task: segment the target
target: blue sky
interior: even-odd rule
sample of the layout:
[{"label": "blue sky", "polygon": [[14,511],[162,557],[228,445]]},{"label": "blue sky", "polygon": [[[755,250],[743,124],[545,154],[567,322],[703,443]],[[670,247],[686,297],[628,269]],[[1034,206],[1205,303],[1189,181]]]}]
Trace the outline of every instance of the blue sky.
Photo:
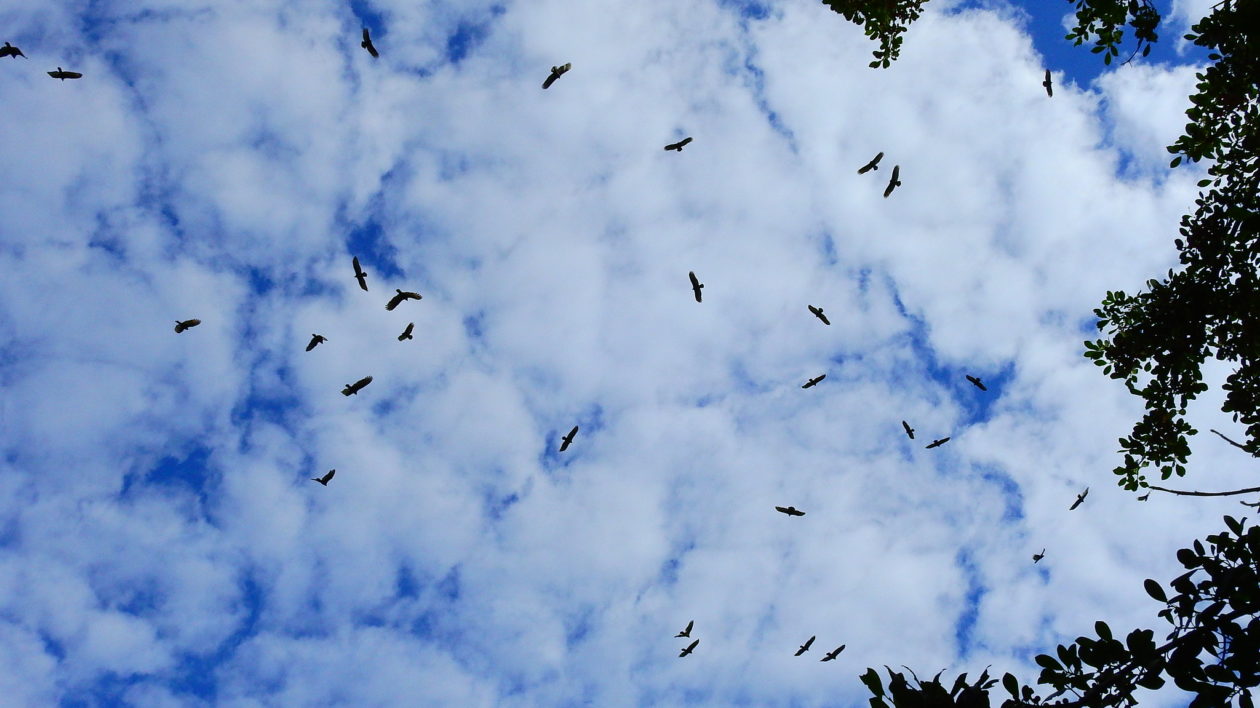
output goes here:
[{"label": "blue sky", "polygon": [[[1062,40],[1068,3],[935,2],[907,36],[901,60],[885,71],[866,68],[873,45],[838,15],[810,2],[356,2],[317,8],[302,3],[18,2],[0,11],[5,37],[30,57],[0,62],[7,128],[0,137],[0,258],[11,277],[0,282],[0,693],[15,705],[793,705],[860,705],[867,694],[856,677],[871,665],[1035,675],[1032,654],[1073,638],[1102,618],[1115,628],[1155,622],[1141,579],[1174,576],[1174,549],[1214,528],[1230,502],[1139,502],[1111,485],[1116,443],[1140,410],[1080,355],[1105,291],[1136,287],[1175,263],[1171,237],[1195,194],[1196,167],[1169,172],[1164,147],[1178,136],[1197,60],[1177,39],[1204,2],[1172,4],[1152,57],[1111,70]],[[1222,485],[1238,462],[1226,446],[1200,440],[1191,469],[1202,489]],[[1198,429],[1231,427],[1208,400],[1190,414]],[[682,660],[674,634],[694,619],[698,650]],[[1144,697],[1144,705],[1180,705],[1176,689]],[[386,312],[395,287],[424,295]],[[360,27],[371,28],[380,59],[359,48]],[[900,164],[903,186],[881,197],[891,166]],[[55,66],[83,72],[81,81],[50,81]],[[370,374],[374,382],[351,398],[340,387]],[[353,256],[369,274],[366,294],[353,280]],[[881,170],[858,176],[855,170],[883,150]],[[1056,72],[1054,98],[1040,89],[1044,67]],[[703,303],[692,299],[688,271],[705,283]],[[544,92],[551,65],[574,67]],[[660,148],[687,135],[696,139],[678,154]],[[195,317],[203,324],[175,335],[174,321]],[[835,663],[817,659],[840,643],[848,647]],[[575,424],[581,429],[564,454],[558,441]],[[327,488],[309,479],[337,469]],[[1086,485],[1088,503],[1066,511]],[[312,332],[329,341],[306,353]]]}]

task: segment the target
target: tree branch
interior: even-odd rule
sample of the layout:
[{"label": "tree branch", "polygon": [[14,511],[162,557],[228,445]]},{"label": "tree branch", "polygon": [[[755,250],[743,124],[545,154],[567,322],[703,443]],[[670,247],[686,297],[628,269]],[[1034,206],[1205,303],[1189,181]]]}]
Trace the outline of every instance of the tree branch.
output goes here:
[{"label": "tree branch", "polygon": [[1211,429],[1210,432],[1214,433],[1230,444],[1253,456],[1260,456],[1260,454],[1254,453],[1249,450],[1242,444],[1236,442],[1225,436],[1215,429]]},{"label": "tree branch", "polygon": [[1256,492],[1260,492],[1260,487],[1255,487],[1230,491],[1216,492],[1209,492],[1178,490],[1165,488],[1153,485],[1149,485],[1149,489],[1161,491],[1178,495],[1211,497],[1214,496],[1227,496],[1244,494]]}]

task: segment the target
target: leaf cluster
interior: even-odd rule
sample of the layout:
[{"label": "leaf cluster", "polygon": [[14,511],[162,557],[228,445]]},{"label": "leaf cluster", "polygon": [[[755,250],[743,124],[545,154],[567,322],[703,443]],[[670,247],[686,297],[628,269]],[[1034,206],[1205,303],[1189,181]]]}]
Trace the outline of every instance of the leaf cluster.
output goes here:
[{"label": "leaf cluster", "polygon": [[1156,30],[1161,20],[1160,15],[1150,0],[1067,0],[1075,3],[1077,24],[1064,38],[1079,46],[1092,38],[1095,46],[1090,51],[1096,54],[1102,54],[1104,63],[1110,65],[1114,57],[1118,56],[1127,28],[1131,29],[1137,44],[1125,64],[1140,51],[1143,57],[1148,55],[1154,42],[1158,41]]},{"label": "leaf cluster", "polygon": [[868,65],[872,68],[888,68],[892,62],[898,58],[903,39],[902,35],[911,23],[918,19],[922,12],[922,7],[927,0],[821,0],[824,4],[850,21],[862,27],[867,37],[880,42],[880,47],[873,52],[874,60]]}]

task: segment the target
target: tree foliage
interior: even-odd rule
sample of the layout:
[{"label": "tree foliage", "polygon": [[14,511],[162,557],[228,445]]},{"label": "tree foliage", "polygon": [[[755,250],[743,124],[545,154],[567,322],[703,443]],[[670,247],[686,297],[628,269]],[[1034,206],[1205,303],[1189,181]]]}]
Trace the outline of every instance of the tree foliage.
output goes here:
[{"label": "tree foliage", "polygon": [[886,68],[899,56],[903,32],[921,15],[922,7],[927,0],[822,0],[824,4],[850,21],[862,27],[867,37],[880,42],[880,47],[873,52],[874,60],[868,65],[873,68],[881,67]]}]

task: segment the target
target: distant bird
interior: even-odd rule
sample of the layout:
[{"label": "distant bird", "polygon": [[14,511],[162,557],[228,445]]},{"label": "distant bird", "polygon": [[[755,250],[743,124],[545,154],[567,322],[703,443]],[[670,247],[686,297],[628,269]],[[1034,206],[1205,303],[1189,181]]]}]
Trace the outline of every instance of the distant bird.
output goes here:
[{"label": "distant bird", "polygon": [[826,378],[826,374],[823,374],[808,380],[801,388],[805,389],[816,386],[821,381]]},{"label": "distant bird", "polygon": [[357,256],[353,258],[353,265],[355,272],[355,277],[358,281],[360,288],[365,291],[368,291],[366,280],[366,274],[361,267],[361,266]]},{"label": "distant bird", "polygon": [[895,165],[890,179],[883,195],[886,198],[893,192],[896,187],[901,186],[902,183],[899,178],[899,165]]},{"label": "distant bird", "polygon": [[878,164],[884,155],[884,152],[881,151],[868,163],[858,170],[858,174],[863,174],[872,170],[878,170]]},{"label": "distant bird", "polygon": [[694,624],[694,619],[686,625],[685,629],[676,635],[675,638],[690,638],[690,633],[692,629]]},{"label": "distant bird", "polygon": [[694,272],[689,271],[689,275],[695,299],[698,302],[702,302],[702,296],[701,289],[705,286],[699,282]]},{"label": "distant bird", "polygon": [[174,329],[175,333],[181,333],[186,330],[193,327],[198,326],[202,322],[198,319],[190,319],[183,321],[176,321],[176,325]]},{"label": "distant bird", "polygon": [[362,28],[362,36],[361,47],[365,48],[373,58],[379,58],[379,54],[371,40],[368,28]]},{"label": "distant bird", "polygon": [[353,384],[347,384],[345,388],[341,391],[343,395],[348,396],[356,394],[373,381],[373,376],[368,376],[359,380]]},{"label": "distant bird", "polygon": [[816,635],[810,637],[805,643],[801,645],[795,653],[795,656],[799,656],[808,651],[811,646],[816,639]]},{"label": "distant bird", "polygon": [[930,449],[938,447],[949,441],[952,438],[948,437],[944,437],[946,438],[937,439],[928,445],[927,445],[925,449]]},{"label": "distant bird", "polygon": [[306,348],[307,353],[315,348],[315,347],[324,342],[327,341],[327,338],[317,334],[312,334],[312,337]]},{"label": "distant bird", "polygon": [[1051,71],[1046,68],[1044,81],[1042,83],[1043,87],[1045,87],[1048,97],[1053,97]]},{"label": "distant bird", "polygon": [[414,323],[408,323],[408,324],[402,333],[397,337],[398,341],[402,341],[409,340],[413,339],[412,332],[414,327]]},{"label": "distant bird", "polygon": [[562,75],[571,69],[571,63],[567,63],[561,66],[552,66],[550,75],[549,75],[542,85],[542,89],[547,89]]},{"label": "distant bird", "polygon": [[691,654],[698,644],[700,639],[695,639],[692,643],[682,650],[679,656],[681,658]]},{"label": "distant bird", "polygon": [[60,80],[71,79],[78,79],[82,77],[82,74],[78,72],[65,71],[59,66],[56,71],[47,72],[49,76]]},{"label": "distant bird", "polygon": [[847,647],[843,644],[831,652],[829,652],[820,660],[823,662],[831,661],[836,659],[841,652]]},{"label": "distant bird", "polygon": [[663,149],[667,151],[672,150],[681,152],[683,148],[693,140],[690,136],[681,141],[667,145]]},{"label": "distant bird", "polygon": [[579,426],[575,425],[567,435],[562,438],[562,443],[559,449],[560,453],[567,450],[579,429]]},{"label": "distant bird", "polygon": [[402,302],[409,299],[420,300],[422,296],[416,292],[404,291],[400,289],[396,289],[397,294],[390,299],[386,306],[387,311],[392,311]]},{"label": "distant bird", "polygon": [[5,42],[3,47],[0,47],[0,58],[8,56],[15,58],[19,56],[27,58],[19,48],[11,45],[9,42]]},{"label": "distant bird", "polygon": [[784,507],[776,506],[774,508],[778,511],[787,515],[792,516],[804,516],[805,512],[798,510],[793,506]]},{"label": "distant bird", "polygon": [[1089,492],[1089,486],[1084,491],[1078,494],[1076,499],[1070,507],[1068,511],[1075,510],[1084,500]]},{"label": "distant bird", "polygon": [[830,325],[831,324],[828,318],[826,317],[822,308],[808,305],[808,310],[812,313],[826,325]]},{"label": "distant bird", "polygon": [[1034,564],[1038,563],[1045,555],[1045,549],[1043,548],[1041,552],[1032,556]]},{"label": "distant bird", "polygon": [[979,378],[970,375],[966,375],[967,380],[978,388],[983,391],[987,391],[987,388]]},{"label": "distant bird", "polygon": [[324,476],[316,478],[312,478],[311,477],[312,481],[318,481],[321,485],[327,486],[328,482],[332,479],[335,474],[336,470],[331,468]]},{"label": "distant bird", "polygon": [[909,426],[907,422],[903,420],[901,423],[906,433],[910,439],[914,440],[914,429]]}]

